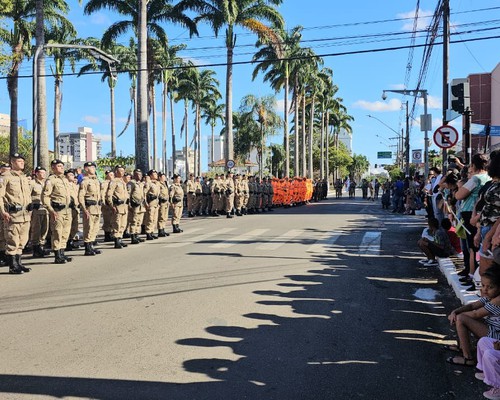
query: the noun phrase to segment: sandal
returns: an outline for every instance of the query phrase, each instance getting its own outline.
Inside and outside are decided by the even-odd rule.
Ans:
[[[461,352],[461,350],[459,346],[454,344],[452,345],[445,345],[443,346],[445,350],[456,352]]]
[[[476,360],[472,358],[468,358],[461,356],[455,356],[453,357],[449,357],[445,360],[449,363],[453,365],[464,366],[471,367],[475,367],[476,365]]]

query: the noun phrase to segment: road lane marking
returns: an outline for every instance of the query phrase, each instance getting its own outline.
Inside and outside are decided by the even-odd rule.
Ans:
[[[272,239],[266,243],[261,244],[255,248],[258,250],[262,250],[271,251],[276,250],[285,244],[292,239],[304,233],[304,230],[300,229],[295,229],[287,232],[279,236]]]
[[[359,255],[376,255],[380,254],[381,232],[366,232],[363,237],[362,241],[359,247]]]
[[[205,234],[192,237],[185,241],[174,243],[168,243],[163,247],[170,248],[178,248],[186,246],[209,239],[215,236],[222,235],[226,234],[237,229],[235,228],[224,228]],[[175,237],[182,239],[182,235]],[[201,230],[201,228],[196,228],[197,230]],[[190,230],[190,233],[194,231],[194,230]]]
[[[234,237],[229,238],[221,242],[215,244],[209,247],[219,249],[224,248],[228,248],[237,244],[245,244],[241,242],[248,241],[256,237],[260,236],[264,233],[270,230],[268,229],[256,229],[241,235]]]
[[[324,253],[324,252],[327,248],[335,243],[342,234],[343,233],[335,232],[330,232],[323,234],[317,241],[306,250],[306,252],[317,253]]]

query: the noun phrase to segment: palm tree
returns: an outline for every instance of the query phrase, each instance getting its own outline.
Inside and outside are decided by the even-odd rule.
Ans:
[[[213,99],[207,99],[202,105],[202,118],[205,118],[205,123],[211,125],[211,152],[210,156],[211,164],[215,162],[214,158],[215,142],[215,135],[214,133],[217,120],[220,120],[223,124],[224,122],[225,105],[220,103]]]
[[[191,35],[197,34],[196,25],[184,12],[187,8],[186,2],[190,0],[181,0],[176,5],[172,5],[172,0],[89,0],[84,9],[85,14],[90,14],[105,9],[109,9],[129,18],[125,20],[115,22],[103,34],[102,43],[106,45],[115,41],[128,30],[133,30],[138,38],[138,95],[137,118],[136,151],[137,166],[144,170],[149,169],[148,120],[148,105],[147,42],[149,37],[155,37],[165,46],[168,42],[166,33],[161,24],[165,22],[175,23],[187,28]]]
[[[276,111],[276,100],[274,96],[266,96],[259,98],[253,95],[247,95],[242,100],[240,110],[243,114],[248,114],[258,123],[259,129],[259,139],[257,143],[257,147],[259,162],[259,175],[262,179],[263,171],[263,160],[265,144],[265,140],[268,135],[274,134],[277,128],[281,127],[282,123],[281,119]]]
[[[294,60],[288,60],[297,54],[300,48],[299,45],[302,37],[301,32],[303,28],[301,26],[297,26],[290,31],[282,30],[276,34],[280,37],[280,43],[277,44],[271,41],[258,41],[257,46],[267,45],[261,48],[253,57],[254,61],[260,60],[253,72],[252,79],[255,79],[259,72],[264,73],[264,81],[269,81],[273,89],[277,92],[284,89],[284,137],[285,159],[285,177],[290,177],[289,122],[289,110],[288,97],[290,82],[290,77],[293,66]]]
[[[334,113],[332,114],[329,122],[330,126],[332,126],[334,130],[334,146],[337,150],[339,147],[339,134],[342,129],[349,133],[352,133],[352,128],[350,122],[354,120],[354,118],[346,113],[346,108],[341,104],[343,100],[339,99],[338,106]],[[338,178],[337,171],[335,173],[334,179]]]
[[[217,37],[221,29],[225,27],[225,44],[227,52],[226,87],[226,126],[225,157],[226,161],[234,158],[233,135],[232,83],[233,67],[233,53],[236,42],[235,28],[239,26],[255,33],[260,37],[274,38],[275,43],[279,41],[271,26],[276,29],[282,29],[284,25],[283,18],[275,7],[281,4],[283,0],[189,0],[189,7],[199,14],[194,21],[206,21],[212,28]],[[263,23],[268,21],[270,25]]]
[[[60,155],[59,144],[59,129],[60,115],[62,104],[62,79],[66,62],[68,59],[73,73],[75,70],[75,64],[78,57],[73,50],[58,48],[53,48],[48,51],[54,57],[54,67],[51,66],[52,75],[54,76],[54,112],[53,125],[54,157],[58,159]],[[62,44],[76,44],[80,41],[76,41],[76,31],[72,26],[53,29],[47,33],[46,37],[49,44],[52,42]]]
[[[39,14],[43,10],[45,26],[48,30],[53,27],[62,27],[70,25],[69,21],[64,17],[68,11],[68,4],[63,0],[45,0],[43,4],[43,9],[40,9],[41,3],[32,1],[19,1],[11,2],[10,7],[4,7],[0,8],[0,18],[3,18],[11,24],[11,29],[0,27],[0,40],[7,44],[11,50],[10,64],[7,74],[7,85],[10,102],[10,151],[15,153],[18,149],[18,77],[19,69],[24,59],[31,55],[31,40],[35,32],[35,19],[37,12],[37,5]],[[43,139],[39,145],[39,150],[43,157],[39,159],[40,163],[46,167],[48,163],[48,151],[46,147],[46,130],[38,129]],[[40,100],[43,111],[45,96],[38,96]],[[39,62],[38,66],[44,67],[43,57],[39,57]]]

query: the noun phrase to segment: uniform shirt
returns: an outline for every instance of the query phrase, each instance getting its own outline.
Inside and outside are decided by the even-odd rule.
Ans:
[[[88,175],[82,181],[79,188],[78,197],[78,203],[83,212],[88,211],[91,215],[96,215],[100,213],[101,191],[101,186],[99,181],[95,175],[92,176]],[[94,204],[88,204],[91,203],[96,203]]]
[[[0,178],[0,210],[2,213],[7,212],[11,215],[12,222],[25,222],[30,220],[30,215],[26,208],[31,202],[31,188],[28,180],[22,171],[6,171]],[[13,211],[9,211],[9,206],[19,206],[23,209],[17,212]]]
[[[182,201],[184,196],[184,191],[180,183],[175,183],[171,185],[169,189],[170,199],[172,206],[181,206],[183,205]]]
[[[106,180],[101,183],[101,199],[104,206],[106,203],[106,197],[110,182],[111,182],[110,180]]]
[[[194,182],[194,192],[198,195],[202,194],[203,191],[201,182]]]
[[[158,182],[159,181],[149,181],[151,182],[147,183],[145,187],[146,201],[149,205],[156,206],[159,202],[158,198],[160,193],[160,186]]]
[[[169,202],[169,189],[166,183],[166,182],[159,181],[158,184],[160,188],[159,199],[160,204],[164,204]]]
[[[52,208],[52,203],[56,203],[67,208],[70,204],[72,196],[72,188],[70,183],[63,174],[57,175],[53,174],[48,177],[45,182],[44,189],[42,195],[42,202],[47,209],[51,212],[55,211],[53,207]]]
[[[129,195],[125,181],[121,178],[115,178],[111,180],[106,194],[105,200],[108,205],[113,206],[117,208],[119,212],[125,213],[127,210],[127,200],[129,199]],[[119,201],[122,204],[118,204]]]
[[[212,191],[212,193],[218,194],[222,194],[225,190],[225,186],[224,182],[220,179],[218,179],[213,181],[211,189]]]
[[[195,184],[194,180],[189,179],[186,183],[186,191],[188,194],[191,193],[195,193]]]
[[[234,194],[235,192],[235,184],[233,178],[227,178],[225,182],[226,190],[228,193],[226,194]]]
[[[39,204],[41,205],[41,199],[44,186],[45,182],[45,180],[41,181],[35,178],[30,181],[31,193],[31,202],[34,204]],[[43,205],[39,208],[43,210]]]
[[[73,203],[75,207],[78,207],[79,203],[78,195],[79,189],[79,185],[75,182],[68,182],[70,183],[71,191],[71,196]]]
[[[132,208],[136,211],[146,211],[145,204],[145,186],[144,182],[132,180],[128,184],[128,190],[130,194],[130,204]]]

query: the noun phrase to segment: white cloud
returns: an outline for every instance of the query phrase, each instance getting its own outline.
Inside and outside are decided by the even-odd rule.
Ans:
[[[354,107],[371,111],[396,111],[401,109],[402,102],[398,99],[391,99],[387,101],[379,101],[371,102],[363,100],[356,101],[353,105]]]
[[[204,64],[207,63],[203,61],[193,57],[182,57],[182,60],[187,63],[190,62],[195,66],[199,66]]]
[[[282,113],[284,113],[284,99],[280,99],[276,101],[276,111]]]
[[[442,99],[437,97],[428,95],[427,100],[428,98],[428,108],[433,109],[442,109]],[[420,99],[422,106],[423,104],[423,99]]]
[[[419,10],[417,23],[416,30],[422,30],[426,29],[429,24],[430,20],[428,17],[432,16],[434,13],[431,11]],[[413,31],[414,27],[415,10],[413,10],[408,12],[397,14],[397,18],[411,18],[406,22],[405,22],[402,28],[403,31]]]
[[[103,25],[107,26],[111,25],[111,21],[107,15],[103,13],[97,12],[98,13],[93,13],[90,18],[90,23],[94,25]]]
[[[100,121],[99,117],[93,116],[91,115],[87,115],[83,117],[83,121],[93,124],[96,124],[100,122]]]
[[[393,84],[389,85],[391,89],[396,90],[403,90],[405,89],[405,85],[402,83],[398,83],[400,84]]]

